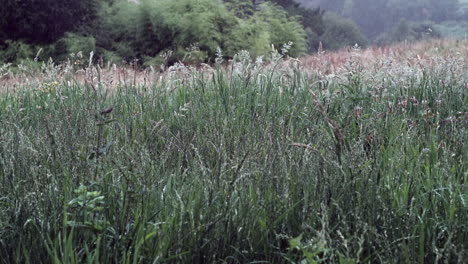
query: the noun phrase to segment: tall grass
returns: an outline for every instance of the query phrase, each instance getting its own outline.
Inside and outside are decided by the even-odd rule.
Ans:
[[[355,59],[359,51],[351,51],[350,58],[334,75],[315,71],[292,59],[284,60],[275,55],[272,65],[251,61],[243,52],[226,66],[216,65],[199,70],[178,64],[164,73],[148,72],[146,76],[126,75],[111,83],[100,68],[84,68],[82,80],[67,66],[44,65],[41,71],[20,82],[3,80],[0,108],[0,263],[463,263],[468,257],[468,197],[466,156],[467,100],[467,58],[458,56],[464,46],[451,43],[444,56],[434,53],[436,63],[388,66],[388,55],[367,65]]]

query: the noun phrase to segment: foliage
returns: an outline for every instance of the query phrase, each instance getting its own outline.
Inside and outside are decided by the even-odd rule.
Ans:
[[[186,54],[191,52],[190,47],[196,46],[199,50],[196,62],[213,61],[219,47],[225,56],[231,57],[238,51],[244,49],[255,55],[266,55],[271,49],[271,43],[278,47],[290,41],[295,42],[290,55],[297,56],[305,52],[305,34],[297,20],[288,17],[287,13],[276,7],[265,4],[260,11],[243,19],[234,15],[240,13],[231,5],[232,13],[217,1],[210,0],[198,1],[154,1],[148,0],[141,4],[137,46],[141,54],[154,57],[171,50],[172,54],[171,61],[177,61],[183,58],[190,58]]]
[[[403,20],[398,24],[396,25],[387,32],[383,33],[376,39],[376,43],[380,44],[380,45],[393,43],[394,42],[399,42],[406,41],[411,42],[430,39],[431,38],[437,38],[441,37],[441,35],[433,24],[429,23],[414,23]]]
[[[466,19],[467,3],[454,0],[421,0],[415,1],[393,0],[316,0],[306,1],[284,0],[257,1],[245,0],[177,0],[143,0],[139,1],[117,0],[65,0],[61,1],[31,0],[5,0],[0,11],[0,46],[2,55],[0,59],[6,62],[20,62],[28,53],[25,45],[18,56],[13,54],[18,42],[26,44],[33,50],[43,49],[40,59],[46,60],[52,56],[57,62],[67,59],[70,54],[81,48],[86,55],[93,49],[96,61],[109,61],[116,63],[137,62],[141,65],[152,65],[163,61],[171,65],[180,61],[188,63],[214,62],[219,47],[226,58],[230,58],[241,50],[248,50],[252,56],[264,56],[271,52],[271,44],[278,48],[286,43],[293,42],[289,55],[296,57],[308,52],[318,51],[320,40],[326,49],[336,49],[356,43],[363,45],[367,42],[360,32],[364,32],[367,38],[373,41],[379,36],[378,43],[394,41],[392,39],[420,39],[427,37],[421,31],[426,21],[435,21],[444,32],[444,36],[450,33],[462,35],[461,27]],[[395,28],[402,18],[423,25],[411,27],[406,36],[395,36]],[[325,10],[334,11],[337,15],[325,15]],[[450,25],[449,20],[458,21],[456,26]],[[161,58],[168,54],[172,55],[168,58]]]
[[[41,0],[24,0],[20,1],[14,0],[2,0],[2,7],[0,10],[0,43],[8,39],[15,40],[22,40],[30,44],[50,44],[62,37],[65,32],[73,30],[95,18],[98,7],[99,0],[55,0],[51,1]]]
[[[438,24],[434,25],[435,29],[440,32],[442,36],[448,38],[453,37],[463,39],[467,39],[468,37],[468,21],[461,22],[453,21],[447,21],[440,24]]]
[[[460,8],[458,9],[457,16],[457,20],[466,21],[464,22],[468,21],[468,1],[466,0],[460,0]]]
[[[319,8],[305,8],[299,5],[296,1],[290,0],[275,0],[271,1],[279,5],[285,9],[290,15],[297,16],[301,18],[301,22],[306,32],[308,42],[307,45],[308,51],[316,51],[318,46],[318,42],[317,38],[324,33],[325,26],[326,26],[323,19],[325,11]]]
[[[250,0],[222,0],[225,4],[227,9],[231,12],[237,17],[243,19],[251,17],[255,12],[255,6],[254,6],[252,1]]]
[[[235,17],[226,11],[224,6],[217,1],[210,0],[194,1],[187,0],[177,1],[164,1],[145,0],[141,2],[140,11],[139,31],[138,35],[140,40],[141,52],[150,56],[154,56],[165,50],[170,49],[174,50],[185,49],[195,43],[199,43],[200,49],[208,52],[208,56],[214,56],[216,49],[222,46],[223,42],[223,33],[229,34],[229,31],[236,22]]]
[[[352,46],[357,45],[364,48],[367,44],[367,39],[358,26],[351,20],[342,18],[332,13],[327,13],[324,20],[325,25],[326,25],[324,33],[320,38],[323,44],[324,48],[334,50],[347,46]]]
[[[51,43],[52,50],[47,53],[58,61],[66,59],[70,53],[77,53],[80,48],[84,54],[89,54],[92,49],[98,58],[117,62],[139,60],[143,63],[145,59],[156,58],[171,51],[172,57],[166,61],[170,64],[183,59],[193,63],[213,61],[219,46],[225,56],[230,57],[242,49],[248,50],[255,56],[269,54],[272,44],[278,47],[291,41],[294,43],[290,53],[294,57],[306,52],[305,34],[297,19],[289,16],[279,7],[266,4],[260,12],[254,12],[252,4],[240,1],[230,1],[227,6],[222,2],[215,0],[192,1],[188,0],[176,1],[165,1],[145,0],[137,2],[122,0],[111,1],[83,0],[75,1],[72,5],[66,1],[58,1],[44,9],[38,9],[35,3],[27,6],[25,2],[7,1],[2,12],[17,8],[16,12],[5,13],[0,23],[4,37],[0,40],[0,44],[6,47],[12,45],[6,43],[5,39],[26,39],[28,43]],[[60,19],[68,6],[75,9],[67,11],[67,19],[49,21],[50,17],[48,8],[53,8]],[[46,39],[37,27],[48,31]],[[16,59],[9,55],[4,59],[12,62]],[[201,51],[195,54],[191,47],[196,47]],[[22,21],[16,16],[11,18],[10,13],[23,17]],[[21,30],[13,29],[10,24],[17,25]],[[34,9],[36,13],[32,15],[26,15]],[[69,21],[73,21],[73,27],[68,25]],[[14,35],[7,30],[16,30]],[[35,36],[29,36],[34,32]]]
[[[33,58],[35,54],[32,46],[25,43],[21,41],[17,41],[7,40],[4,45],[5,47],[1,50],[0,51],[0,61],[6,62],[9,63]]]
[[[139,12],[138,5],[128,1],[117,0],[112,3],[113,4],[103,3],[102,4],[99,10],[97,19],[95,20],[86,27],[82,27],[82,33],[92,35],[96,40],[97,57],[102,57],[106,61],[110,58],[116,62],[120,62],[125,61],[129,62],[133,60],[137,57],[137,50],[133,47],[138,40],[137,31]]]
[[[426,0],[428,1],[429,11],[430,20],[437,22],[440,22],[452,19],[460,8],[460,4],[459,0],[446,0],[442,1],[436,0]]]
[[[404,19],[415,22],[433,21],[439,23],[443,21],[452,20],[460,16],[461,5],[458,0],[420,0],[416,1],[398,0],[318,0],[314,1],[298,1],[309,7],[315,7],[319,6],[327,10],[333,11],[340,15],[350,18],[359,25],[370,39],[374,39],[383,32],[389,31],[394,26],[402,19]]]
[[[272,44],[278,48],[289,42],[293,42],[293,46],[289,51],[290,56],[298,56],[305,53],[307,51],[306,36],[305,32],[299,21],[299,17],[293,18],[288,17],[287,12],[281,9],[276,6],[266,3],[261,6],[261,10],[256,13],[254,19],[254,25],[262,30],[257,35],[261,41],[263,36],[269,35],[267,39],[263,39],[265,45]],[[265,53],[266,50],[262,52]]]
[[[82,36],[72,33],[66,33],[65,36],[60,39],[55,43],[54,48],[55,57],[58,61],[62,61],[66,59],[69,55],[74,54],[82,53],[85,57],[89,57],[90,54],[96,50],[96,40],[92,37],[88,37]]]

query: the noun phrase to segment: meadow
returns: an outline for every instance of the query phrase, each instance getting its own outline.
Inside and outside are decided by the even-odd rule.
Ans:
[[[384,263],[465,263],[468,259],[468,186],[466,131],[468,124],[468,42],[464,40],[436,40],[427,42],[366,49],[352,48],[333,53],[319,51],[316,55],[295,59],[273,52],[272,57],[253,60],[243,51],[227,62],[220,56],[215,64],[194,66],[179,64],[169,67],[141,69],[88,64],[86,57],[60,65],[45,61],[41,66],[0,66],[0,263]]]

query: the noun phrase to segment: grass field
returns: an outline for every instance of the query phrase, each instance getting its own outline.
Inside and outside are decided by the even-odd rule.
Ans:
[[[73,63],[58,66],[47,62],[40,68],[3,66],[0,73],[0,263],[396,263],[466,263],[468,256],[467,128],[468,124],[468,41],[434,41],[365,50],[351,49],[335,53],[322,53],[299,60],[281,58],[275,54],[270,64],[251,60],[242,52],[232,62],[195,68],[178,64],[161,73],[156,70],[134,71],[130,68],[94,67],[77,68]]]

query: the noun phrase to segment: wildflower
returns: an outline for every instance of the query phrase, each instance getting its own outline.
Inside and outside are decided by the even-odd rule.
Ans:
[[[378,102],[380,98],[379,95],[373,94],[375,95],[372,95],[373,102]]]
[[[402,100],[397,104],[400,106],[400,107],[404,109],[407,108],[408,104],[408,100],[406,99]]]
[[[361,118],[363,114],[363,108],[359,106],[356,106],[354,109],[354,114],[355,114],[357,118]]]
[[[445,147],[446,145],[444,141],[441,141],[438,145],[438,149],[441,149]]]
[[[422,100],[421,103],[423,107],[427,107],[428,105],[428,101],[426,100]]]
[[[392,102],[388,102],[388,111],[389,113],[393,113],[394,111],[393,105]]]
[[[432,109],[427,108],[429,109],[426,109],[425,115],[424,113],[425,118],[432,118],[434,115],[431,110]]]
[[[371,155],[375,143],[374,136],[372,133],[369,133],[366,137],[364,144],[364,146],[363,146],[367,156]]]
[[[427,157],[428,157],[431,152],[432,151],[428,148],[423,148],[420,153],[420,154],[423,158],[424,156]]]
[[[419,102],[415,96],[414,96],[410,98],[410,102],[411,101],[413,105],[418,105],[419,103]]]
[[[283,55],[286,55],[291,48],[293,44],[293,42],[289,42],[284,44],[283,43],[283,47],[281,49]]]

